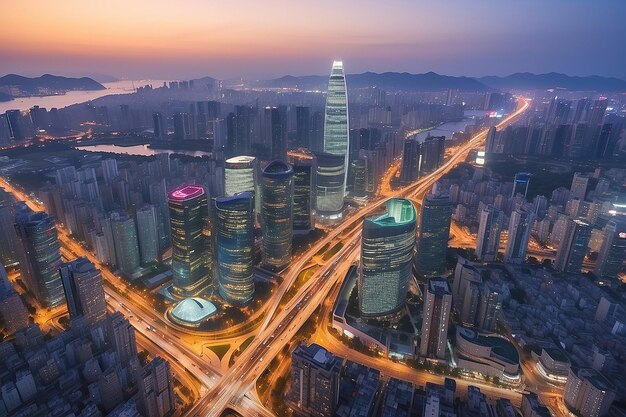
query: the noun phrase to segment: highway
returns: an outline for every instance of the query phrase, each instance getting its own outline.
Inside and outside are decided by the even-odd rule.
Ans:
[[[195,416],[219,416],[227,406],[232,405],[244,410],[246,415],[272,415],[267,409],[245,395],[272,359],[289,341],[325,298],[335,283],[342,279],[349,266],[359,254],[360,233],[350,233],[347,238],[342,234],[382,207],[387,198],[381,198],[354,213],[298,258],[285,273],[283,283],[268,305],[264,321],[256,331],[258,335],[227,372],[220,377],[219,370],[210,365],[209,355],[203,357],[189,347],[195,345],[199,338],[179,331],[167,325],[144,298],[135,296],[131,298],[120,296],[119,292],[128,290],[131,295],[136,291],[126,287],[124,281],[98,260],[93,253],[77,242],[63,228],[59,227],[59,239],[64,249],[77,256],[85,256],[101,270],[104,278],[116,291],[105,285],[109,303],[116,310],[124,313],[143,336],[158,343],[171,360],[178,362],[200,381],[206,389],[206,394],[192,409],[190,413]],[[483,130],[459,148],[457,152],[437,170],[413,184],[394,191],[396,196],[421,200],[425,194],[439,178],[467,157],[470,150],[480,146],[486,137],[487,130]],[[327,243],[338,240],[343,241],[344,247],[312,276],[280,311],[279,307],[282,298],[293,284],[299,273]],[[28,204],[34,210],[44,210],[43,206],[5,180],[0,177],[0,185]],[[520,99],[520,105],[516,111],[502,120],[497,127],[501,128],[512,122],[529,107],[528,100]]]
[[[324,300],[335,283],[344,276],[347,270],[359,253],[360,234],[356,234],[345,240],[343,248],[336,254],[334,258],[316,272],[298,292],[272,320],[267,319],[258,335],[238,359],[234,365],[197,405],[191,409],[191,416],[220,416],[223,410],[230,404],[236,403],[248,392],[264,369]],[[438,179],[467,157],[470,150],[480,145],[486,137],[487,130],[483,130],[463,145],[459,147],[459,151],[434,172],[413,184],[396,191],[398,197],[421,199]],[[331,239],[352,226],[354,221],[360,221],[366,216],[377,210],[385,203],[386,199],[380,199],[355,213],[351,218],[336,226],[326,239]],[[521,99],[517,110],[502,120],[498,126],[502,128],[517,119],[529,106],[528,100]],[[307,262],[308,255],[316,255],[310,251],[298,261],[303,265]]]

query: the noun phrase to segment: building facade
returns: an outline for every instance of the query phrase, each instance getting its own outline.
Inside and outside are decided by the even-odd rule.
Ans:
[[[409,200],[401,199],[390,199],[387,203],[387,212],[382,215],[366,218],[363,224],[360,265],[360,271],[358,283],[359,305],[361,316],[369,318],[380,318],[387,317],[396,313],[404,307],[412,271],[416,229],[416,214],[414,206]]]
[[[249,192],[244,192],[231,197],[221,197],[215,199],[215,227],[216,255],[218,278],[218,289],[220,296],[230,303],[237,304],[245,304],[252,300],[254,292],[254,222],[253,195]]]

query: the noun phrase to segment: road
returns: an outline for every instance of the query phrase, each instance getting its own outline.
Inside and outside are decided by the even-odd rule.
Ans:
[[[345,239],[343,248],[335,255],[333,259],[317,271],[276,316],[271,319],[269,314],[259,334],[237,360],[234,365],[197,405],[191,411],[191,416],[219,416],[228,405],[237,402],[248,393],[254,382],[273,358],[284,346],[323,301],[334,284],[340,280],[359,253],[360,233]],[[415,183],[396,191],[398,197],[421,199],[438,179],[452,169],[459,162],[465,159],[470,151],[481,144],[486,137],[486,129],[476,135],[466,143],[459,147],[459,151],[434,172],[422,178]],[[366,216],[377,210],[385,203],[386,199],[381,199],[361,209],[334,229],[325,239],[336,236],[353,226],[354,221],[361,221]],[[529,106],[529,101],[521,99],[517,110],[500,122],[499,127],[502,128],[517,119]],[[310,251],[299,259],[298,263],[305,265]]]
[[[283,284],[268,305],[265,320],[257,330],[257,336],[236,361],[233,367],[220,378],[219,369],[211,365],[209,355],[203,357],[189,348],[198,342],[197,338],[168,326],[143,297],[121,297],[119,290],[135,292],[127,287],[125,282],[97,259],[94,254],[72,238],[64,228],[59,227],[59,239],[64,249],[75,255],[86,257],[102,271],[103,278],[113,287],[105,286],[107,296],[115,309],[136,320],[134,324],[142,335],[156,341],[168,355],[194,375],[207,388],[207,394],[192,408],[191,415],[219,415],[229,404],[245,410],[245,415],[271,415],[271,413],[251,398],[245,395],[263,370],[322,302],[331,288],[343,275],[347,268],[358,255],[360,233],[350,233],[347,238],[341,234],[360,224],[364,217],[372,214],[383,206],[387,198],[381,198],[356,212],[309,249],[285,272]],[[471,149],[481,145],[486,137],[486,129],[458,148],[458,151],[436,171],[422,178],[415,183],[395,191],[395,196],[421,199],[438,179],[466,157]],[[344,242],[343,248],[312,276],[280,311],[281,300],[297,278],[299,271],[327,244],[338,239]],[[45,210],[42,205],[0,177],[0,185],[28,204],[34,210]],[[528,108],[529,102],[522,98],[518,109],[499,123],[498,127],[502,128],[512,122]]]

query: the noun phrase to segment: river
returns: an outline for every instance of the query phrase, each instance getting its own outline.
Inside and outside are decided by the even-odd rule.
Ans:
[[[114,94],[129,94],[134,92],[134,87],[138,87],[150,84],[155,88],[163,85],[164,80],[124,80],[115,82],[101,83],[107,90],[87,91],[70,91],[63,95],[41,96],[19,98],[5,102],[0,102],[0,113],[13,109],[26,110],[36,105],[49,110],[52,108],[62,108],[67,106],[92,100],[104,96]]]
[[[482,117],[489,113],[488,111],[472,110],[465,110],[463,120],[455,122],[447,122],[432,129],[413,136],[418,139],[419,142],[423,142],[428,135],[433,136],[445,136],[447,140],[453,139],[452,138],[453,133],[463,131],[466,127],[466,126],[474,123],[474,119]]]
[[[95,145],[79,146],[74,149],[92,152],[104,152],[120,154],[147,156],[151,156],[166,153],[172,154],[173,153],[197,157],[205,156],[210,154],[209,152],[199,151],[178,150],[164,149],[155,149],[149,148],[147,144],[143,144],[128,146],[122,146],[106,144],[104,145]]]

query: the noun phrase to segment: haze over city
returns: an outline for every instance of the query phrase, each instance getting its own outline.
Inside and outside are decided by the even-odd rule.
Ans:
[[[273,1],[152,0],[62,1],[4,2],[0,15],[0,417],[626,417],[626,179],[626,3],[617,0]]]

